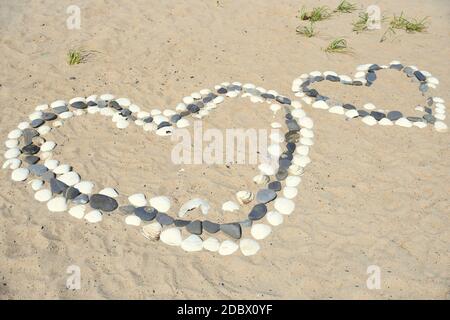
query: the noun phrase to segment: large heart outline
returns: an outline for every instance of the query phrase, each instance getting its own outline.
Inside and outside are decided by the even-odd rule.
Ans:
[[[289,165],[281,172],[263,165],[259,167],[261,173],[276,177],[276,181],[284,182],[284,188],[296,188],[302,179],[297,178],[311,161],[308,156],[309,147],[313,145],[313,121],[307,115],[299,101],[292,101],[273,90],[266,90],[251,84],[242,85],[238,82],[217,85],[213,91],[205,89],[184,98],[173,113],[153,114],[142,110],[126,98],[116,99],[108,93],[100,96],[79,97],[71,99],[68,104],[62,100],[57,100],[49,105],[39,105],[29,118],[31,122],[21,122],[16,129],[8,134],[6,161],[3,167],[12,169],[12,179],[18,181],[26,180],[30,172],[28,168],[20,168],[23,163],[19,158],[25,154],[40,154],[48,173],[52,170],[56,175],[48,180],[63,189],[64,196],[51,194],[51,198],[45,201],[50,210],[50,203],[67,203],[74,200],[73,196],[79,191],[74,184],[65,186],[60,183],[66,181],[62,176],[78,174],[70,168],[62,169],[53,162],[51,151],[56,147],[56,143],[47,141],[37,151],[33,143],[24,142],[26,148],[18,149],[14,142],[25,135],[30,126],[37,128],[40,137],[52,130],[44,124],[51,121],[55,129],[74,116],[89,113],[99,113],[105,116],[110,116],[118,128],[125,129],[132,120],[147,131],[153,131],[162,136],[170,135],[173,131],[174,125],[180,124],[179,127],[186,125],[185,117],[189,115],[200,118],[223,102],[226,97],[249,97],[252,103],[276,103],[285,107],[288,132],[286,150],[280,156],[287,157]],[[239,240],[239,245],[233,240],[225,240],[220,243],[212,236],[204,240],[197,234],[191,234],[183,240],[185,224],[176,225],[163,228],[160,220],[144,225],[156,226],[148,229],[147,236],[159,235],[161,240],[167,244],[181,247],[186,251],[199,251],[204,249],[224,255],[232,254],[240,248],[244,255],[255,255],[261,248],[256,239],[244,238]],[[308,88],[309,83],[323,80],[338,81],[345,84],[358,85],[354,81],[364,82],[359,79],[352,79],[348,77],[335,75],[331,72],[312,72],[306,76],[302,76],[293,82],[293,91],[306,103],[324,109],[324,100]],[[101,211],[112,211],[118,208],[118,204],[110,190],[106,195],[94,194],[90,196],[90,204],[93,210],[85,214],[84,204],[78,204],[69,210],[67,206],[61,206],[62,211],[72,211],[74,207],[83,208],[83,215],[70,214],[93,222],[100,222],[102,216]],[[294,211],[295,205],[292,199],[277,196],[274,202],[274,208],[276,212],[288,215]],[[399,63],[393,62],[389,66],[365,65],[358,67],[359,71],[363,72],[367,82],[374,68],[403,70]],[[257,221],[265,216],[268,210],[266,205],[256,204],[249,213],[250,221]],[[362,116],[359,111],[353,117],[350,113],[354,109],[343,112],[348,118],[359,117],[368,125],[374,125],[373,119],[380,123],[386,116],[377,121],[372,113]],[[441,98],[431,96],[426,103],[435,104],[435,110],[440,110],[441,118],[445,119],[445,107]],[[419,72],[413,75],[417,78],[426,77],[420,82],[433,85],[434,79],[431,74]],[[427,123],[423,121],[413,121],[402,117],[403,121],[396,120],[397,125],[410,127],[415,123]],[[103,198],[110,207],[93,205],[95,198]],[[442,126],[443,122],[435,119],[434,124],[437,131],[445,131],[446,127]],[[259,223],[252,223],[251,228],[267,229],[268,225]],[[229,228],[241,229],[243,223],[227,224]],[[161,216],[167,218],[162,208],[150,221]],[[136,212],[130,213],[125,220],[135,220]],[[44,169],[34,163],[31,171],[36,172],[37,168]],[[272,227],[280,224],[271,222],[268,214],[268,220]],[[226,227],[219,226],[220,231],[224,231]],[[44,189],[38,188],[37,193]]]

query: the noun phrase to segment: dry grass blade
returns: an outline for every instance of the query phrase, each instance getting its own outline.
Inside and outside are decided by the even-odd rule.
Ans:
[[[314,28],[313,22],[312,24],[311,22],[310,26],[298,26],[296,30],[296,33],[304,36],[310,38],[316,35],[317,34]]]
[[[334,39],[325,49],[325,52],[330,53],[348,53],[349,51],[348,45],[346,40],[342,38],[336,38],[338,39]]]

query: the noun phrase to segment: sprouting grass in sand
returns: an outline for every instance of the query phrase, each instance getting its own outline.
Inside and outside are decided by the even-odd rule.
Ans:
[[[325,52],[330,53],[349,53],[350,51],[348,47],[347,41],[343,38],[337,38],[330,42],[330,44],[325,48]]]
[[[356,21],[352,23],[354,32],[360,33],[364,31],[368,30],[369,14],[366,12],[362,12],[364,13],[360,13],[357,20]]]
[[[390,34],[396,34],[395,30],[403,30],[408,33],[423,32],[427,31],[428,17],[420,19],[412,18],[408,18],[404,16],[403,12],[398,16],[394,15],[389,24],[389,27],[383,35],[380,41],[381,42],[385,41]]]
[[[309,26],[298,26],[296,29],[296,33],[304,36],[310,38],[316,35],[317,33],[315,30],[314,25],[315,24],[311,22]]]
[[[301,8],[298,15],[298,18],[303,21],[307,20],[314,23],[315,22],[321,21],[327,19],[331,17],[332,13],[329,8],[325,6],[320,6],[322,7],[315,7],[310,11],[309,11],[304,7]]]
[[[88,54],[82,50],[78,49],[70,49],[68,53],[68,64],[70,65],[74,65],[82,63],[84,63]]]
[[[337,7],[334,11],[335,12],[346,13],[350,13],[356,10],[356,5],[346,0],[343,0]]]

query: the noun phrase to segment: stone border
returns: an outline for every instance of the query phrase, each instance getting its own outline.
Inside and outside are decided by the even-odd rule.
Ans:
[[[309,148],[313,143],[313,122],[306,115],[298,101],[291,102],[289,98],[279,95],[276,91],[257,88],[253,84],[222,83],[214,88],[215,93],[207,89],[183,98],[174,110],[154,110],[147,112],[142,110],[126,98],[115,99],[110,93],[99,96],[77,97],[67,102],[58,99],[49,105],[39,105],[29,117],[29,122],[21,122],[16,129],[9,133],[6,145],[9,149],[4,155],[7,159],[3,167],[12,169],[11,179],[15,181],[25,181],[31,174],[37,178],[29,182],[35,192],[35,199],[46,203],[50,212],[68,212],[73,216],[94,223],[102,221],[103,212],[111,212],[117,209],[126,214],[125,223],[136,226],[146,223],[141,231],[148,239],[159,240],[169,245],[180,246],[186,251],[199,251],[204,249],[224,255],[233,254],[239,247],[244,255],[253,255],[259,251],[260,245],[255,241],[267,237],[271,232],[271,226],[263,223],[252,223],[265,217],[270,225],[277,226],[283,222],[283,215],[290,215],[296,206],[292,200],[297,194],[297,187],[301,180],[299,176],[310,161],[308,156]],[[94,183],[82,180],[69,164],[60,164],[58,160],[53,159],[52,152],[57,146],[56,142],[46,140],[42,137],[52,130],[61,126],[71,118],[88,113],[109,116],[119,129],[126,129],[131,122],[161,136],[169,136],[176,128],[183,128],[189,126],[188,116],[201,119],[223,102],[225,97],[248,97],[254,103],[268,103],[272,111],[284,108],[287,131],[284,137],[274,136],[271,144],[268,148],[268,153],[279,160],[277,168],[267,163],[259,165],[260,175],[255,177],[254,182],[267,185],[256,194],[256,199],[251,195],[241,195],[246,204],[254,200],[257,202],[250,211],[246,220],[232,223],[218,224],[207,220],[201,221],[180,219],[190,210],[198,207],[206,214],[209,207],[207,201],[200,199],[192,199],[181,207],[177,218],[167,214],[171,206],[170,199],[164,196],[157,196],[147,200],[144,194],[135,194],[128,197],[129,203],[120,207],[116,199],[118,192],[113,188],[106,188],[93,195]],[[199,235],[214,234],[221,231],[232,239],[219,242],[214,236],[203,240]],[[254,239],[242,239],[242,228],[251,228],[251,234]],[[268,211],[267,204],[273,201],[274,211]],[[282,125],[278,123],[272,123],[272,127],[278,128]],[[188,233],[187,237],[183,239],[182,233]],[[284,196],[277,196],[282,189]],[[88,204],[92,210],[86,212]],[[284,147],[279,146],[284,141]],[[286,180],[283,189],[282,182]],[[239,245],[234,241],[239,239]]]
[[[435,89],[440,81],[427,71],[420,71],[416,66],[404,66],[398,61],[393,61],[388,65],[367,64],[358,66],[353,79],[349,76],[345,75],[339,75],[332,71],[325,71],[323,74],[318,71],[314,71],[308,74],[303,74],[298,78],[293,81],[292,89],[296,97],[301,97],[304,102],[311,105],[313,108],[327,110],[331,113],[340,114],[344,115],[348,118],[361,118],[362,122],[370,126],[378,124],[383,126],[396,125],[404,127],[410,127],[414,126],[423,128],[430,124],[439,132],[447,132],[447,125],[442,121],[446,119],[444,100],[438,97],[428,97],[426,100],[426,106],[418,106],[415,110],[424,112],[423,117],[409,116],[405,116],[399,111],[387,111],[379,109],[371,103],[366,103],[360,110],[348,103],[340,103],[320,94],[316,89],[310,89],[310,85],[316,82],[324,81],[339,82],[345,85],[358,86],[371,86],[377,79],[376,71],[387,69],[402,71],[411,80],[419,83],[419,90],[423,95],[431,89]],[[431,108],[434,104],[434,114]]]

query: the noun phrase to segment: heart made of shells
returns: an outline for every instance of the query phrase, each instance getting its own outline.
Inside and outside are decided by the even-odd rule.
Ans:
[[[404,67],[398,60],[384,66],[369,64],[359,66],[354,78],[329,71],[323,73],[316,71],[302,75],[293,81],[292,89],[302,101],[291,100],[275,91],[237,82],[219,84],[212,90],[204,89],[183,98],[175,109],[145,111],[126,98],[116,98],[110,94],[73,98],[67,103],[62,100],[37,106],[27,121],[22,122],[9,133],[5,145],[7,149],[3,168],[12,169],[11,178],[15,181],[26,181],[32,174],[37,178],[28,182],[35,192],[34,197],[38,202],[46,203],[50,212],[67,212],[73,217],[95,223],[102,221],[104,212],[115,211],[119,206],[116,198],[120,193],[113,187],[105,188],[93,194],[95,183],[80,178],[70,165],[61,163],[53,157],[52,152],[58,143],[42,138],[49,132],[75,117],[87,114],[98,114],[110,117],[119,129],[125,129],[133,122],[145,130],[161,136],[170,136],[175,129],[189,126],[188,117],[202,119],[221,104],[226,98],[243,97],[254,103],[267,103],[274,113],[284,108],[287,131],[284,137],[276,135],[270,137],[272,144],[268,148],[268,154],[287,160],[285,167],[263,163],[258,167],[260,171],[252,180],[259,185],[268,185],[255,195],[245,190],[237,191],[236,197],[239,204],[233,201],[224,202],[222,211],[234,211],[257,200],[246,220],[221,225],[208,221],[190,221],[181,219],[194,209],[199,208],[204,215],[208,215],[209,205],[207,200],[198,198],[190,200],[180,207],[176,217],[170,216],[171,202],[167,196],[156,196],[149,199],[140,192],[128,197],[128,203],[118,208],[126,213],[125,224],[142,227],[141,232],[148,239],[161,241],[168,245],[177,246],[188,252],[205,250],[227,256],[240,250],[244,256],[255,255],[260,249],[259,241],[270,235],[273,228],[282,224],[285,218],[295,211],[294,199],[304,170],[311,160],[308,155],[314,136],[312,119],[307,116],[301,102],[311,104],[313,108],[324,109],[332,113],[345,115],[348,119],[359,118],[367,125],[394,125],[423,128],[432,123],[437,132],[446,132],[444,100],[438,97],[427,97],[426,107],[417,108],[425,113],[423,117],[405,117],[398,111],[388,111],[377,109],[373,104],[367,103],[359,110],[350,104],[340,104],[310,88],[311,84],[325,80],[355,86],[372,84],[376,79],[375,71],[386,69],[402,71],[410,78],[416,80],[422,93],[435,88],[440,82],[426,71],[420,71],[415,66]],[[224,232],[230,239],[220,241],[212,235],[218,232]],[[242,228],[250,227],[251,238],[242,238]],[[282,128],[281,123],[273,122],[271,128]],[[272,210],[267,209],[269,202],[273,206]],[[268,193],[270,201],[261,200],[267,198]],[[263,217],[268,223],[261,223]]]

